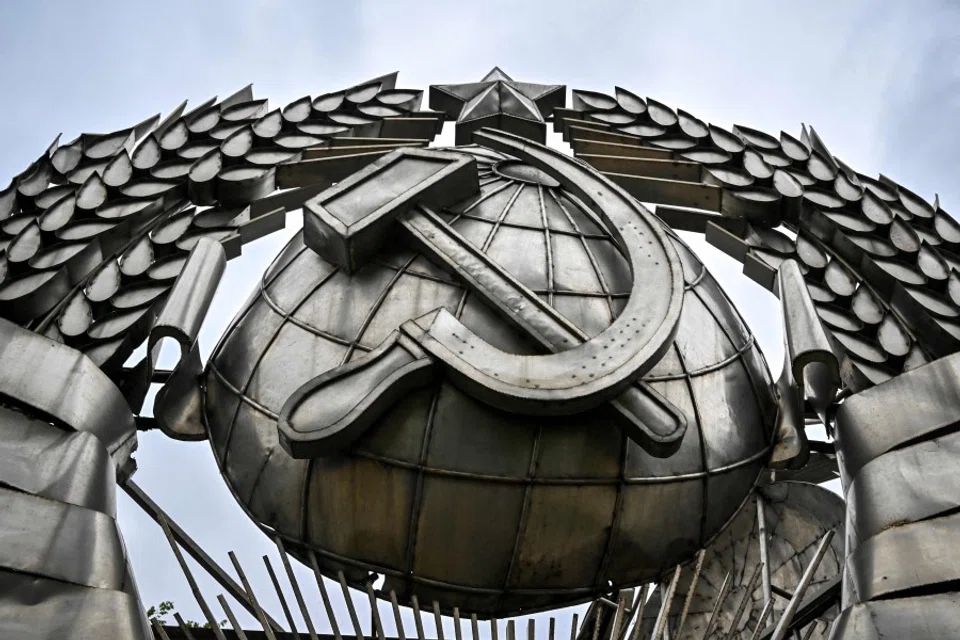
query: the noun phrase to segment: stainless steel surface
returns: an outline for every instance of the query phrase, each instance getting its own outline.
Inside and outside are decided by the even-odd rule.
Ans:
[[[732,576],[732,572],[728,572],[725,577],[718,590],[714,600],[714,604],[708,617],[700,640],[707,640],[715,628],[718,616],[723,607],[729,592]]]
[[[848,548],[844,585],[844,606],[871,597],[894,598],[955,589],[950,577],[953,564],[944,541],[955,526],[949,515],[960,501],[950,476],[955,417],[958,298],[954,272],[960,264],[958,223],[941,208],[884,176],[875,179],[854,171],[833,155],[812,127],[803,127],[799,139],[783,132],[779,138],[740,126],[729,132],[657,105],[656,112],[638,105],[653,105],[619,91],[615,97],[593,92],[574,92],[574,110],[556,110],[555,128],[571,141],[576,154],[628,188],[636,197],[665,205],[657,208],[666,222],[706,234],[707,240],[744,263],[744,274],[780,294],[784,303],[788,359],[778,386],[781,404],[775,461],[793,460],[788,475],[823,477],[812,470],[822,452],[803,455],[803,421],[813,413],[837,439],[839,469],[848,501],[847,524]],[[795,338],[815,339],[821,383],[802,382],[791,369],[791,332]],[[790,265],[792,291],[808,290],[808,300],[791,314],[784,298],[784,267]],[[917,627],[900,626],[904,637],[923,635],[920,619],[911,619]],[[701,164],[701,176],[690,166],[657,164],[671,159]],[[868,608],[851,609],[850,619],[866,620]],[[908,560],[907,547],[920,550],[916,561]],[[735,193],[754,201],[733,203]],[[844,622],[842,637],[855,637]],[[670,125],[671,118],[680,120],[679,129]],[[832,395],[839,377],[841,392]]]
[[[775,411],[771,382],[752,338],[717,285],[688,249],[666,232],[682,271],[684,302],[675,340],[644,381],[683,412],[689,427],[678,452],[659,460],[626,439],[610,418],[593,414],[552,419],[548,427],[486,407],[441,379],[421,391],[409,394],[346,453],[336,459],[294,460],[281,449],[275,423],[285,400],[303,383],[368,353],[405,321],[443,306],[485,341],[508,353],[530,355],[536,348],[443,270],[401,246],[387,247],[376,261],[348,276],[305,248],[299,236],[283,251],[213,357],[205,377],[208,426],[214,451],[232,490],[254,519],[279,531],[291,553],[302,558],[311,547],[323,572],[332,576],[340,568],[355,585],[373,570],[386,576],[384,591],[393,589],[402,601],[413,595],[486,615],[589,599],[608,578],[618,584],[636,584],[688,557],[719,531],[752,486],[766,457]],[[481,194],[438,213],[443,220],[589,336],[596,336],[618,316],[632,284],[628,265],[593,210],[565,190],[494,174],[493,167],[508,157],[495,151],[470,146],[484,183]],[[581,552],[571,557],[553,532],[563,530],[576,537]],[[461,547],[467,531],[488,541],[484,548]],[[552,563],[557,572],[547,577],[536,568]],[[653,506],[666,502],[685,507],[667,511]]]
[[[867,540],[888,529],[909,522],[918,522],[943,515],[960,507],[960,474],[957,469],[960,456],[960,434],[951,433],[894,450],[867,463],[849,484],[846,493],[848,513],[847,549],[851,552],[859,546],[861,540]]]
[[[874,389],[847,398],[837,413],[837,435],[840,454],[840,470],[846,485],[850,484],[866,464],[902,446],[923,441],[929,441],[950,433],[960,418],[960,407],[942,400],[960,395],[960,355],[953,355],[938,360],[897,377]]]
[[[881,640],[885,638],[915,638],[946,639],[960,637],[960,621],[956,616],[960,600],[955,592],[864,603],[845,609],[834,625],[830,640]]]
[[[679,410],[649,387],[632,384],[632,380],[661,355],[675,326],[672,316],[678,315],[679,305],[671,299],[665,319],[639,317],[637,308],[656,314],[659,309],[648,301],[664,297],[663,278],[680,275],[679,265],[669,252],[655,257],[674,268],[650,275],[650,264],[642,265],[655,286],[636,280],[619,320],[591,339],[430,211],[411,207],[416,196],[440,188],[447,198],[466,185],[465,194],[473,195],[475,181],[457,176],[465,169],[475,174],[475,163],[465,161],[468,156],[400,149],[309,203],[304,239],[313,250],[342,267],[345,255],[352,264],[375,245],[368,239],[361,250],[352,238],[362,229],[382,239],[388,231],[371,231],[385,219],[399,216],[395,231],[408,234],[417,250],[444,267],[527,336],[559,355],[551,358],[513,355],[494,348],[441,308],[416,321],[407,321],[369,356],[326,373],[297,390],[285,405],[280,418],[281,443],[297,458],[337,452],[349,445],[402,395],[429,382],[428,357],[443,365],[452,382],[474,397],[504,411],[536,415],[575,414],[596,406],[628,385],[612,407],[625,421],[627,435],[653,454],[666,456],[678,449],[686,424]],[[414,183],[389,187],[402,193],[400,200],[387,200],[377,182],[385,171],[403,172],[405,167]],[[326,210],[343,197],[350,194],[349,226]],[[640,325],[617,349],[616,339],[631,328]],[[608,227],[626,227],[625,221],[606,220]],[[641,248],[637,238],[632,238],[634,259]],[[310,230],[322,227],[312,245]]]
[[[954,486],[955,457],[950,455],[955,445],[960,409],[950,403],[957,377],[958,355],[951,355],[915,369],[885,383],[847,398],[837,415],[838,451],[840,455],[840,468],[848,498],[848,520],[850,547],[844,576],[843,597],[846,606],[878,600],[904,599],[904,604],[917,594],[955,594],[958,564],[953,555],[959,523],[954,513],[960,502]],[[841,633],[851,634],[864,612],[873,608],[853,608]],[[934,625],[944,625],[947,619],[934,615]],[[897,605],[878,604],[879,610]],[[930,606],[936,599],[922,602]]]
[[[296,104],[283,112],[289,121],[310,130],[299,137],[274,126],[263,101],[255,101],[249,86],[219,102],[215,98],[187,112],[183,103],[161,122],[159,116],[112,134],[83,136],[58,148],[55,144],[4,193],[16,198],[0,197],[0,396],[17,408],[0,407],[0,482],[23,493],[4,492],[6,549],[2,565],[98,587],[94,595],[45,586],[35,612],[64,615],[46,619],[17,611],[17,599],[5,592],[0,597],[0,635],[23,637],[130,637],[149,637],[113,518],[115,514],[115,480],[125,481],[135,468],[136,425],[158,425],[172,437],[205,438],[200,412],[199,375],[202,369],[196,339],[226,258],[238,256],[241,245],[283,226],[285,212],[321,191],[310,180],[339,179],[368,160],[342,149],[322,167],[301,167],[303,141],[331,147],[330,134],[385,136],[383,148],[430,141],[438,130],[441,114],[408,115],[419,108],[420,92],[395,89],[395,74],[341,92],[339,107],[314,109],[309,98],[307,118],[298,120]],[[181,347],[181,359],[155,398],[153,419],[137,415],[153,379],[158,342],[172,337]],[[143,341],[149,341],[147,358],[132,367],[123,364]],[[250,204],[249,199],[268,194],[280,180],[280,187],[306,185]],[[127,617],[118,597],[128,597],[134,606]],[[282,162],[289,168],[278,179],[274,165]],[[18,633],[24,620],[31,621],[29,632]],[[80,555],[66,559],[66,548]],[[335,94],[320,100],[328,106]]]
[[[150,333],[147,350],[154,359],[158,356],[160,341],[166,338],[174,339],[179,347],[179,356],[170,377],[157,394],[154,401],[153,414],[159,427],[166,435],[179,439],[198,440],[206,437],[202,421],[200,377],[203,367],[199,354],[198,335],[226,265],[225,254],[221,244],[208,238],[201,238],[191,251],[180,274],[171,289],[166,302]]]
[[[839,367],[829,339],[805,284],[799,264],[794,260],[784,260],[777,271],[776,292],[781,301],[785,349],[784,368],[777,385],[780,396],[780,409],[777,426],[778,441],[771,458],[771,467],[800,467],[809,460],[809,452],[805,432],[805,407],[808,402],[821,416],[833,402],[840,383]]]
[[[800,140],[784,133],[778,138],[738,125],[732,133],[711,125],[667,127],[657,123],[654,114],[626,108],[615,96],[576,91],[575,110],[557,110],[554,127],[572,141],[576,154],[622,183],[639,199],[662,204],[665,218],[691,230],[706,231],[707,239],[745,263],[745,274],[772,289],[779,264],[790,258],[797,259],[839,360],[844,384],[854,392],[956,350],[959,345],[951,332],[958,308],[949,294],[943,294],[950,269],[958,263],[956,222],[935,203],[931,204],[887,178],[877,180],[856,172],[834,158],[812,128],[804,127]],[[702,176],[652,177],[650,166],[631,161],[642,154],[661,159],[671,158],[701,164]],[[658,106],[656,117],[677,120],[677,112]],[[781,234],[775,227],[783,228],[792,235]],[[607,145],[599,155],[597,145]]]
[[[396,240],[395,220],[419,204],[440,207],[453,204],[478,192],[479,188],[474,157],[468,155],[407,148],[393,151],[308,201],[305,206],[304,240],[308,247],[329,262],[352,274],[380,253],[383,245]]]
[[[774,136],[740,125],[729,131],[619,87],[613,95],[577,90],[568,109],[563,86],[515,82],[497,67],[479,83],[430,87],[431,111],[420,110],[422,91],[397,89],[395,73],[273,110],[249,88],[116,131],[54,142],[0,194],[0,493],[3,502],[0,631],[26,637],[150,637],[114,518],[114,482],[133,474],[136,429],[157,426],[176,438],[209,438],[228,485],[249,515],[317,573],[338,577],[357,636],[363,636],[347,584],[399,604],[425,597],[438,624],[441,612],[500,615],[598,598],[583,637],[688,636],[715,619],[718,634],[769,637],[805,627],[805,637],[825,637],[843,568],[843,607],[833,637],[956,635],[957,427],[960,336],[960,225],[941,208],[886,177],[870,178],[839,161],[812,127]],[[204,370],[196,339],[225,262],[335,184],[365,184],[364,201],[327,202],[341,220],[364,213],[375,234],[335,233],[307,216],[307,248],[298,236],[278,258]],[[310,381],[360,372],[379,356],[388,378],[399,348],[417,367],[418,382],[382,394],[376,385],[350,384],[373,407],[345,441],[315,459],[294,459],[282,447],[276,426],[287,398]],[[743,273],[781,297],[787,358],[775,389],[753,339],[720,289],[682,242],[660,223],[695,232],[745,264]],[[846,534],[832,541],[805,597],[800,572],[819,534],[839,529],[839,507],[821,491],[778,482],[762,488],[763,505],[744,499],[759,480],[832,477],[838,467],[846,497]],[[468,166],[464,191],[445,178],[438,201],[406,179],[423,170],[376,173],[398,157],[427,159],[446,154]],[[634,611],[617,588],[659,582],[645,620]],[[181,359],[173,372],[155,372],[156,345],[166,336],[181,344]],[[220,581],[257,613],[269,638],[275,625],[257,603],[241,570],[242,590],[228,577]],[[422,152],[446,120],[456,119],[457,149]],[[580,160],[541,147],[550,118]],[[806,441],[810,420],[822,424],[837,444]],[[152,417],[138,415],[153,381],[162,384]],[[205,555],[171,522],[166,531],[197,558]],[[336,619],[322,581],[317,584],[337,638]],[[148,356],[130,367],[126,361],[146,340]],[[371,571],[386,576],[382,591],[373,593]],[[364,403],[336,392],[351,412]],[[658,204],[656,219],[638,201]]]
[[[960,524],[960,514],[952,514],[929,520],[901,524],[881,532],[862,542],[847,558],[845,593],[849,602],[857,603],[888,597],[900,593],[915,593],[920,589],[955,583],[960,577],[960,550],[956,544],[957,529]]]
[[[0,484],[36,496],[101,512],[116,518],[115,480],[116,470],[107,450],[97,438],[88,432],[68,432],[12,409],[0,407],[0,459],[4,460],[0,468]]]
[[[549,117],[554,109],[565,105],[566,87],[561,85],[543,85],[514,81],[496,66],[480,82],[454,85],[434,85],[430,87],[430,107],[444,113],[447,119],[456,120],[456,144],[460,145],[472,143],[472,133],[484,127],[492,127],[509,132],[543,143],[545,139],[545,119]]]
[[[136,595],[109,589],[92,588],[25,574],[0,570],[0,636],[20,640],[59,640],[65,638],[80,640],[149,640],[152,636]]]
[[[136,429],[131,413],[120,391],[89,358],[71,348],[25,330],[0,317],[0,392],[3,396],[52,418],[59,423],[77,431],[89,432],[96,437],[111,455],[119,475],[130,463],[130,455],[136,447]]]
[[[54,501],[7,489],[0,488],[0,510],[4,515],[0,528],[0,569],[34,574],[84,586],[121,591],[125,587],[126,572],[125,555],[114,519],[107,514],[77,506]],[[77,549],[95,549],[98,553],[95,557],[77,556]]]
[[[137,447],[133,416],[119,390],[85,355],[0,319],[0,545],[0,637],[33,638],[150,638],[116,520],[115,482],[128,476],[135,467],[129,454]]]

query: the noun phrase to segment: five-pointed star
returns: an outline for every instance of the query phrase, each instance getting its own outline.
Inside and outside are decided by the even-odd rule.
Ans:
[[[480,82],[450,85],[431,85],[430,107],[446,113],[449,118],[455,118],[459,124],[480,119],[506,115],[537,123],[543,123],[556,107],[563,107],[565,99],[565,85],[545,85],[516,82],[498,67],[494,67]]]

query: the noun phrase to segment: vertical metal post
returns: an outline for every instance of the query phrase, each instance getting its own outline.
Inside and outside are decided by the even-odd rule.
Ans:
[[[435,619],[435,623],[437,631],[437,636],[438,640],[444,640],[444,635],[443,630],[442,619],[439,604],[435,599],[432,603],[432,606]]]
[[[342,638],[334,611],[333,612],[332,604],[316,559],[316,556],[312,551],[308,554],[322,600],[327,617],[331,627],[335,640],[342,640]]]
[[[698,584],[706,553],[706,549],[702,549],[698,555],[694,571],[688,591],[676,629],[676,635],[678,639],[682,637],[682,631],[685,624],[696,588]]]
[[[385,640],[385,635],[383,630],[381,618],[380,619],[378,604],[375,592],[371,583],[367,583],[366,589],[370,604],[371,610],[372,624],[376,637],[380,640]]]
[[[630,633],[630,640],[637,640],[642,622],[642,615],[645,608],[650,589],[650,584],[648,583],[643,585],[634,603],[633,611],[631,611],[631,618],[633,621],[633,627]]]
[[[262,558],[268,573],[268,575],[274,587],[281,605],[282,610],[286,620],[291,629],[294,640],[301,640],[290,610],[277,577],[268,556],[264,555]]]
[[[251,586],[242,568],[233,551],[229,551],[228,555],[241,580],[247,596],[252,603],[256,612],[256,616],[269,640],[276,640],[273,630],[267,621],[266,616],[255,596]]]
[[[422,616],[417,596],[413,595],[411,598],[411,604],[414,614],[415,624],[418,640],[425,640],[425,634],[423,626]]]
[[[701,640],[707,640],[709,637],[716,622],[721,607],[727,596],[732,578],[731,572],[727,572],[719,591],[710,617],[706,626]]]
[[[617,640],[620,626],[622,619],[625,605],[623,597],[618,598],[617,606],[611,628],[609,640]]]
[[[772,611],[773,601],[769,600],[765,605],[758,620],[756,627],[751,635],[750,640],[757,640],[765,627],[767,619]]]
[[[454,607],[453,613],[454,623],[455,636],[456,640],[462,640],[462,635],[460,615],[459,608]]]
[[[184,558],[176,541],[173,536],[166,518],[161,518],[161,525],[165,535],[170,545],[193,594],[204,615],[218,640],[226,640],[224,635],[201,593],[198,585]]]
[[[669,584],[667,591],[664,595],[660,611],[650,640],[659,640],[666,626],[672,601],[679,579],[681,572],[681,567],[678,565],[675,570],[674,575]]]
[[[355,606],[349,591],[343,571],[338,571],[338,581],[341,587],[345,603],[347,606],[349,615],[352,622],[357,640],[364,640],[364,638]]]
[[[758,534],[760,554],[760,560],[762,567],[762,584],[764,603],[766,605],[772,601],[771,576],[769,563],[768,538],[765,517],[765,503],[763,498],[758,492],[756,495]]]
[[[311,640],[319,640],[312,622],[311,617],[305,603],[299,584],[293,571],[287,554],[280,538],[276,536],[275,540],[283,566],[296,598],[300,611],[308,630],[308,634]]]
[[[752,595],[756,588],[757,581],[763,570],[763,563],[758,563],[744,592],[743,596],[729,628],[726,633],[729,636],[734,634],[745,611],[748,603],[752,600]]]
[[[406,640],[405,631],[403,625],[401,613],[395,591],[391,588],[389,595],[397,629],[398,640]]]
[[[783,640],[786,636],[791,622],[815,573],[827,551],[834,535],[835,531],[831,528],[821,540],[811,561],[801,578],[794,593],[778,623],[771,640]]]
[[[232,610],[223,595],[218,595],[217,599],[228,619],[234,632],[239,640],[248,640],[241,626],[237,620]]]

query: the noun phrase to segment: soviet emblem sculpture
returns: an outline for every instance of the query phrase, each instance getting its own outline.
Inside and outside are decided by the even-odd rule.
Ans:
[[[161,523],[192,585],[181,544],[275,637],[284,632],[252,595],[213,563],[132,481],[137,430],[155,428],[179,440],[208,440],[226,483],[247,515],[277,542],[310,635],[315,634],[286,554],[315,570],[330,627],[340,636],[322,576],[390,600],[402,636],[401,605],[413,606],[421,639],[420,602],[459,620],[511,616],[592,601],[577,638],[760,638],[954,637],[960,629],[953,598],[960,565],[951,554],[958,500],[955,435],[960,339],[960,225],[938,207],[886,178],[870,179],[837,160],[812,129],[778,138],[741,126],[731,132],[620,88],[612,95],[576,90],[567,109],[565,86],[516,82],[497,68],[478,83],[430,87],[430,110],[421,109],[422,92],[395,88],[396,74],[272,110],[249,89],[116,132],[53,145],[0,195],[0,532],[14,544],[0,548],[0,637],[163,637],[177,631],[146,620],[115,523],[116,483]],[[781,300],[786,358],[777,383],[736,308],[675,230],[703,233]],[[283,226],[285,212],[302,208],[305,225],[269,267],[206,364],[199,357],[196,338],[228,259],[239,255],[242,244]],[[170,371],[157,370],[158,345],[166,337],[180,343],[180,362]],[[445,119],[454,121],[456,147],[429,148]],[[572,145],[573,156],[546,145],[547,122]],[[832,442],[809,441],[806,423],[825,425]],[[816,484],[840,476],[846,501]],[[150,384],[161,385],[150,416],[141,413]],[[124,364],[143,342],[147,355],[131,368]],[[919,544],[925,552],[917,562],[903,560]]]

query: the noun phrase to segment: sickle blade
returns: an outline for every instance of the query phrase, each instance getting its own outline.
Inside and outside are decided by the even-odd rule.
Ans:
[[[420,202],[444,206],[468,184],[464,170],[476,177],[476,165],[468,166],[461,154],[414,149],[397,150],[317,197],[306,206],[305,241],[311,250],[351,271],[374,256],[386,240],[401,234],[420,252],[451,273],[545,351],[546,355],[520,355],[503,352],[481,339],[443,307],[405,324],[380,347],[360,361],[342,366],[303,385],[283,406],[278,426],[284,448],[297,458],[337,453],[356,438],[413,385],[427,383],[432,363],[442,366],[451,382],[479,400],[508,412],[543,416],[568,415],[604,406],[618,415],[627,434],[652,454],[666,458],[678,448],[687,425],[683,413],[648,386],[637,382],[672,344],[682,300],[682,281],[679,263],[668,240],[651,216],[616,186],[576,161],[509,134],[486,131],[478,134],[550,175],[589,204],[619,242],[635,275],[630,298],[620,316],[598,336],[590,338]],[[380,183],[386,176],[393,180],[388,189]]]

